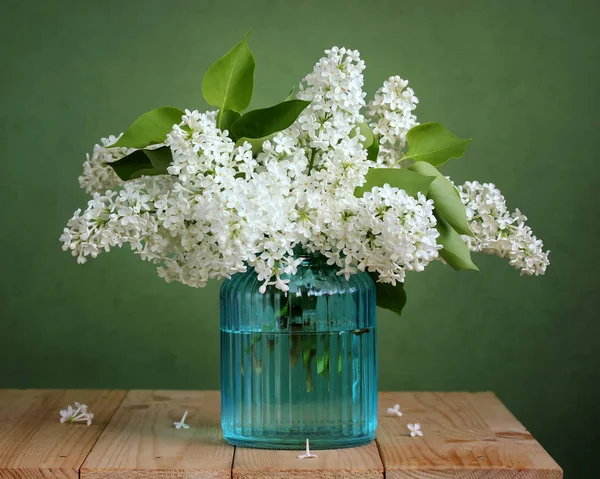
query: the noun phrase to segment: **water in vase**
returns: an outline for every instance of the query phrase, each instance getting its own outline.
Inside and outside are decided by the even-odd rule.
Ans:
[[[377,394],[377,374],[373,357],[376,347],[375,328],[323,332],[246,332],[221,330],[222,365],[223,371],[222,391],[224,414],[222,420],[223,431],[228,441],[246,446],[288,448],[300,448],[308,437],[314,448],[341,447],[339,437],[345,438],[345,446],[363,444],[373,439],[376,424]]]

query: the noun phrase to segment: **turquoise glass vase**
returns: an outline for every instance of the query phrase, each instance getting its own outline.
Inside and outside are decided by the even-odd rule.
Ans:
[[[289,292],[285,293],[270,285],[263,295],[258,291],[261,284],[252,268],[223,282],[221,289],[221,381],[222,427],[225,440],[235,446],[284,449],[302,449],[308,438],[315,449],[338,448],[364,445],[374,440],[377,423],[377,360],[375,286],[368,274],[359,272],[347,280],[319,254],[302,253],[303,260],[294,276],[289,277]]]

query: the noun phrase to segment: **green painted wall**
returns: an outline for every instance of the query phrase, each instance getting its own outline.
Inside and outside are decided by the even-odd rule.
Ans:
[[[596,1],[357,1],[102,1],[3,1],[0,6],[1,171],[0,176],[0,387],[218,388],[218,283],[199,291],[159,280],[152,267],[123,249],[79,267],[60,247],[58,236],[74,209],[85,205],[86,197],[76,183],[85,154],[101,136],[122,131],[139,113],[164,105],[205,109],[199,84],[207,67],[251,29],[251,46],[258,64],[254,106],[265,106],[282,99],[330,45],[359,48],[367,65],[365,86],[371,95],[390,74],[408,77],[421,102],[417,112],[421,121],[439,120],[460,135],[475,138],[465,158],[448,163],[445,171],[458,181],[473,179],[497,183],[513,207],[520,207],[552,253],[549,274],[540,278],[520,277],[505,261],[491,257],[476,257],[482,273],[456,273],[438,264],[408,279],[409,302],[402,319],[380,313],[380,389],[494,390],[573,478],[591,477],[598,420],[595,397],[599,392],[597,259],[599,150],[598,101],[600,38],[596,30],[600,9]]]

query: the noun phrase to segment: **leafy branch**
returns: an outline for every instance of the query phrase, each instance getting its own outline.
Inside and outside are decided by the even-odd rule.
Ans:
[[[471,260],[468,248],[460,235],[471,235],[464,207],[454,186],[436,169],[452,158],[461,158],[471,140],[459,138],[439,123],[418,124],[407,133],[408,150],[400,161],[411,164],[408,168],[373,168],[368,171],[365,184],[357,188],[354,193],[358,197],[378,186],[388,185],[400,188],[415,197],[420,193],[433,200],[439,235],[438,241],[443,247],[439,254],[456,270],[478,270]],[[294,123],[310,102],[293,98],[293,90],[283,102],[270,107],[243,112],[250,106],[254,90],[255,61],[249,47],[248,35],[211,66],[203,77],[202,94],[209,104],[218,107],[217,124],[239,147],[248,141],[256,155],[265,142]],[[124,182],[145,176],[166,174],[173,159],[169,147],[152,147],[163,143],[175,124],[180,124],[184,111],[171,107],[164,107],[142,114],[111,147],[134,148],[134,152],[115,162],[109,164]],[[388,309],[400,314],[407,298],[401,283],[394,286],[377,282],[377,275],[371,275],[376,282],[378,306]],[[357,124],[352,135],[359,134],[368,159],[375,162],[379,153],[379,140],[367,123]],[[302,343],[300,353],[305,363],[313,361],[313,349]],[[308,163],[309,174],[314,167],[317,151],[312,149]],[[318,371],[329,367],[327,358],[317,358]]]
[[[202,93],[208,103],[219,108],[217,116],[217,127],[226,132],[238,147],[247,142],[251,144],[253,153],[260,151],[264,142],[272,137],[278,132],[291,126],[310,102],[291,98],[293,90],[285,101],[268,108],[252,110],[242,114],[249,105],[253,96],[255,61],[248,45],[248,34],[244,39],[210,67],[204,76],[202,83]],[[134,148],[138,150],[109,165],[123,181],[131,180],[144,176],[166,174],[167,168],[172,162],[172,156],[169,148],[162,149],[159,158],[146,147],[163,143],[175,124],[179,124],[185,112],[174,107],[163,107],[146,113],[139,117],[111,147]]]

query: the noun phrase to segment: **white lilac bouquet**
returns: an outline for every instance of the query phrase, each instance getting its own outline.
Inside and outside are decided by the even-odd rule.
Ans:
[[[158,264],[158,274],[167,281],[178,281],[193,287],[203,287],[209,279],[227,278],[252,266],[262,283],[261,292],[272,286],[284,292],[301,259],[293,253],[296,246],[321,254],[345,276],[366,270],[376,280],[378,304],[399,313],[404,303],[403,283],[407,271],[422,271],[433,260],[443,260],[456,270],[476,269],[469,252],[481,251],[505,257],[525,275],[544,274],[549,261],[542,244],[525,224],[526,218],[519,210],[509,211],[501,192],[492,184],[469,182],[457,186],[436,169],[451,158],[461,158],[470,140],[457,137],[438,123],[418,123],[414,111],[419,101],[405,79],[390,76],[368,104],[362,89],[364,64],[357,51],[333,47],[283,102],[268,108],[247,111],[253,92],[255,63],[246,38],[208,69],[202,84],[203,96],[216,110],[203,112],[165,107],[147,113],[138,118],[124,134],[103,139],[84,163],[80,184],[92,197],[85,210],[77,209],[61,236],[64,250],[70,250],[79,263],[126,242],[143,259]]]

